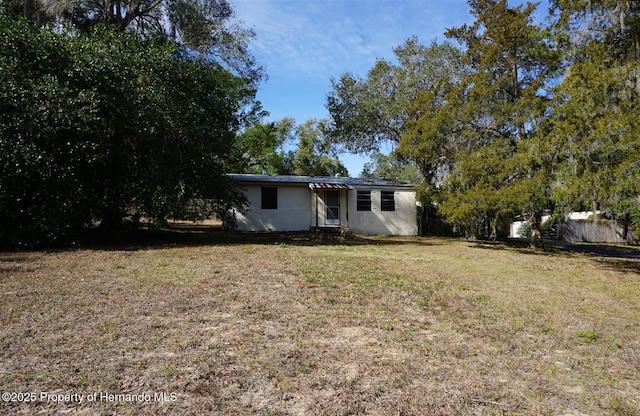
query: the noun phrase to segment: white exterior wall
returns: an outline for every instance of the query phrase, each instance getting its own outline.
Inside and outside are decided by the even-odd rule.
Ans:
[[[241,231],[263,232],[268,231],[307,231],[316,224],[320,227],[333,226],[325,224],[326,211],[324,201],[324,190],[313,191],[306,184],[300,185],[265,183],[263,184],[243,184],[249,205],[245,213],[236,212],[237,229]],[[348,226],[353,233],[367,235],[417,235],[418,231],[415,192],[410,190],[394,190],[395,211],[381,211],[381,189],[371,189],[371,211],[357,211],[357,190],[340,191],[340,227]],[[277,187],[278,209],[261,209],[262,187]]]
[[[510,233],[509,237],[512,238],[521,238],[521,231],[520,233],[522,226],[527,222],[525,221],[516,221],[510,224]]]
[[[509,238],[523,238],[522,236],[521,229],[524,224],[528,223],[528,221],[515,221],[510,224],[510,231]],[[552,217],[549,215],[543,215],[541,218],[541,224],[542,224],[549,220]]]
[[[357,190],[349,191],[349,226],[350,230],[357,234],[372,235],[418,235],[416,199],[416,192],[411,190],[394,190],[395,206],[395,211],[381,211],[381,189],[371,189],[371,211],[357,211]],[[369,190],[360,188],[360,190]]]
[[[308,231],[311,223],[311,191],[307,185],[301,186],[289,186],[281,184],[266,183],[262,185],[244,185],[249,205],[246,213],[236,213],[237,229],[241,231]],[[261,210],[262,187],[278,187],[277,195],[278,209]]]

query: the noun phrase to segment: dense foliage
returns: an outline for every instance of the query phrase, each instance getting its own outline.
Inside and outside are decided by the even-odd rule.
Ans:
[[[640,183],[640,62],[640,5],[636,2],[606,0],[594,2],[580,1],[554,1],[557,13],[556,30],[565,35],[567,59],[571,64],[562,83],[558,88],[558,101],[551,118],[552,130],[548,138],[557,149],[561,149],[563,163],[559,165],[557,179],[554,189],[555,197],[562,205],[598,209],[621,221],[626,231],[632,226],[640,232]]]
[[[25,17],[40,27],[64,28],[73,34],[89,34],[99,25],[109,25],[114,31],[133,33],[142,39],[170,40],[200,59],[209,60],[213,58],[228,70],[250,82],[255,86],[264,76],[264,68],[256,64],[255,60],[248,50],[249,41],[256,35],[253,31],[233,22],[234,11],[229,0],[67,0],[0,0],[0,6],[12,17]]]
[[[544,184],[548,177],[547,155],[534,145],[540,134],[540,124],[549,108],[551,84],[560,66],[560,53],[545,31],[533,22],[534,5],[530,2],[525,6],[509,7],[506,1],[474,0],[469,2],[475,21],[473,25],[449,29],[446,34],[465,47],[464,59],[470,70],[458,85],[460,91],[451,102],[465,116],[460,118],[458,135],[464,137],[465,149],[460,149],[457,155],[459,162],[449,184],[449,191],[442,206],[443,213],[470,236],[475,237],[487,228],[495,236],[500,224],[508,224],[514,213],[524,213],[530,222],[532,245],[541,245],[540,218],[543,210],[549,207],[550,195]]]
[[[425,228],[442,213],[457,231],[471,237],[503,236],[511,219],[520,214],[530,221],[532,246],[541,246],[540,221],[542,211],[597,210],[622,223],[625,230],[640,230],[640,8],[637,2],[617,0],[552,0],[547,24],[536,23],[537,4],[510,6],[506,0],[468,0],[473,23],[446,30],[448,41],[423,45],[414,36],[394,50],[394,60],[378,60],[364,78],[347,73],[334,80],[326,101],[331,120],[310,120],[298,126],[290,119],[268,124],[258,122],[262,113],[254,91],[264,74],[246,48],[254,33],[230,22],[234,12],[227,0],[122,0],[118,1],[0,0],[0,242],[27,246],[63,238],[91,225],[114,230],[143,216],[160,223],[171,217],[194,218],[214,213],[222,216],[243,199],[225,178],[224,172],[347,176],[336,149],[375,155],[362,174],[423,181],[418,189]],[[390,156],[375,153],[389,142],[396,149]]]
[[[544,209],[567,210],[599,209],[622,221],[627,228],[640,225],[639,188],[640,133],[638,129],[640,88],[640,8],[637,3],[617,0],[585,1],[553,1],[547,25],[534,23],[537,5],[532,3],[513,7],[504,0],[468,0],[474,23],[447,30],[446,36],[459,43],[460,49],[446,42],[422,47],[414,37],[395,50],[397,65],[380,60],[363,80],[348,73],[334,81],[326,102],[333,120],[333,138],[352,150],[376,151],[380,142],[386,140],[398,144],[397,151],[419,167],[422,174],[421,198],[424,203],[434,203],[458,231],[470,237],[494,237],[506,234],[508,223],[517,215],[523,215],[530,221],[532,246],[541,246],[540,219]]]
[[[396,181],[418,184],[421,182],[421,175],[415,164],[410,163],[406,158],[392,151],[390,154],[386,155],[380,152],[372,153],[370,162],[365,163],[360,176],[367,178],[383,178]]]
[[[285,118],[279,121],[269,123],[257,122],[247,127],[239,134],[228,164],[229,170],[234,173],[276,175],[291,174],[292,170],[290,153],[286,150],[287,145],[295,140],[293,134],[295,122],[292,118]]]
[[[112,26],[97,25],[89,32],[74,37],[39,28],[26,20],[1,16],[0,21],[0,202],[0,238],[5,244],[30,245],[48,242],[70,235],[88,225],[97,225],[110,230],[121,227],[124,219],[145,216],[159,223],[172,216],[184,217],[193,199],[207,199],[207,211],[223,215],[230,205],[241,203],[241,199],[224,177],[225,161],[232,148],[242,108],[254,96],[254,90],[245,79],[235,76],[213,61],[195,60],[173,42],[145,40],[134,34],[117,32]]]
[[[235,172],[241,173],[277,175],[328,176],[348,176],[347,169],[338,158],[339,148],[329,139],[327,129],[328,120],[310,119],[300,125],[295,126],[295,121],[290,118],[285,118],[279,121],[268,123],[257,122],[240,133],[229,164],[230,168]]]

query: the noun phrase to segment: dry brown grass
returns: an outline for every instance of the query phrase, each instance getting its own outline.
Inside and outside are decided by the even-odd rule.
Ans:
[[[544,254],[508,247],[426,238],[361,238],[356,241],[317,243],[299,239],[275,240],[263,237],[236,236],[228,240],[217,238],[213,244],[184,244],[21,253],[0,253],[0,391],[38,394],[36,403],[0,402],[0,414],[160,414],[461,415],[539,414],[544,415],[637,415],[640,398],[640,261],[603,258],[558,251]],[[86,395],[94,392],[114,394],[148,394],[153,399],[146,402],[128,400],[87,402]],[[82,403],[39,401],[42,392],[85,395]],[[153,401],[156,392],[175,393],[175,401]]]

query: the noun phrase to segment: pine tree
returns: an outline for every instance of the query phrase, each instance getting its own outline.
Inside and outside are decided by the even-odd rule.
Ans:
[[[548,206],[550,194],[546,185],[552,161],[535,152],[543,147],[534,143],[539,133],[538,126],[548,111],[550,95],[549,90],[559,68],[560,55],[550,40],[549,32],[532,22],[537,5],[529,3],[525,6],[509,7],[506,0],[469,0],[471,11],[476,20],[473,24],[451,29],[445,34],[466,46],[465,62],[471,69],[469,75],[462,83],[452,107],[457,109],[463,147],[458,154],[459,163],[452,176],[448,200],[443,205],[444,212],[453,222],[465,227],[468,234],[474,236],[483,229],[494,235],[498,224],[505,223],[516,213],[523,213],[529,218],[532,228],[531,246],[538,247],[542,245],[539,220],[543,209]],[[467,203],[475,209],[464,208],[466,214],[461,211]]]

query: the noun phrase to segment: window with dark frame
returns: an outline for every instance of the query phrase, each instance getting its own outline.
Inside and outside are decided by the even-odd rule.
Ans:
[[[393,191],[381,191],[381,211],[395,211],[395,192]]]
[[[277,196],[277,187],[262,187],[261,192],[262,190],[261,201],[261,209],[269,209],[273,210],[277,209],[278,205]]]
[[[357,211],[371,211],[371,192],[370,190],[366,190],[364,191],[358,190],[357,193]]]

